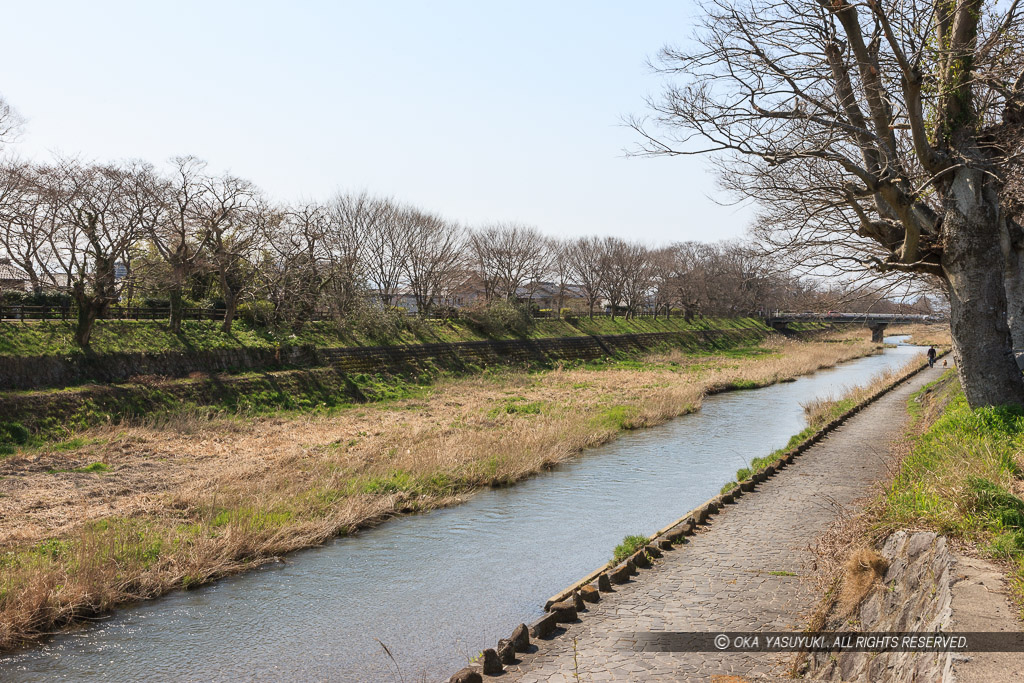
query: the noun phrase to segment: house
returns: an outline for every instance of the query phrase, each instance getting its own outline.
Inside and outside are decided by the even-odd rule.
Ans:
[[[31,283],[28,274],[23,270],[12,263],[9,258],[0,258],[0,292],[9,291],[14,291],[25,292],[31,290]]]
[[[560,287],[558,283],[547,281],[539,281],[534,283],[530,283],[518,289],[516,295],[520,301],[529,301],[539,309],[557,311],[561,302],[561,308],[568,308],[578,313],[587,310],[586,299],[580,286],[568,283]]]

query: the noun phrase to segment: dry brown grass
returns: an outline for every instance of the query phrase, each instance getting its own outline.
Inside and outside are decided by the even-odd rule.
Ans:
[[[580,367],[535,373],[513,371],[441,381],[421,398],[354,407],[329,414],[211,420],[185,415],[128,427],[97,429],[83,436],[93,441],[74,451],[41,450],[0,461],[0,609],[0,647],[9,647],[79,616],[99,613],[125,601],[151,597],[181,586],[188,587],[404,512],[452,504],[481,486],[510,484],[613,438],[620,430],[648,426],[699,408],[703,394],[728,388],[766,385],[872,352],[876,348],[860,332],[850,344],[773,341],[766,355],[693,356],[674,352],[650,356],[641,363],[617,363],[606,368]],[[111,468],[105,473],[49,472],[76,468],[94,462],[104,462]]]
[[[927,325],[916,324],[889,327],[886,331],[885,336],[910,335],[910,342],[919,345],[930,345],[938,347],[947,348],[951,347],[951,333],[948,324],[941,324]]]
[[[910,360],[900,368],[889,369],[875,374],[868,382],[848,389],[841,397],[825,396],[808,401],[802,404],[807,424],[815,428],[826,424],[851,408],[863,402],[874,394],[902,379],[915,370],[926,360],[922,353],[920,356]]]
[[[871,548],[860,548],[851,554],[844,566],[844,573],[841,591],[838,598],[837,607],[841,614],[848,616],[853,614],[872,588],[883,578],[888,566],[888,561]]]

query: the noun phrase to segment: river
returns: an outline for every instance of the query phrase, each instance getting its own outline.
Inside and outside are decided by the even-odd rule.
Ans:
[[[700,411],[648,429],[631,432],[568,463],[509,488],[482,491],[460,506],[395,519],[378,527],[288,556],[286,560],[205,587],[118,610],[111,618],[58,635],[39,646],[0,658],[0,679],[7,681],[271,680],[393,681],[443,680],[483,648],[492,647],[518,624],[538,618],[545,599],[610,559],[612,549],[626,534],[650,534],[710,497],[752,459],[780,447],[805,426],[801,404],[818,397],[836,395],[886,369],[905,364],[921,348],[903,345],[789,383],[707,397]],[[379,644],[387,644],[400,671]]]

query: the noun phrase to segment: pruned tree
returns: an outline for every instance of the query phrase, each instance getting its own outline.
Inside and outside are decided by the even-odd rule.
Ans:
[[[406,255],[405,277],[421,315],[430,315],[438,301],[443,299],[463,271],[465,263],[465,234],[461,227],[436,215],[408,209],[403,214],[404,232],[406,239],[404,251]]]
[[[594,237],[581,237],[569,243],[567,247],[568,253],[569,267],[575,282],[587,304],[589,317],[593,318],[595,306],[601,299],[605,269],[603,258],[603,245],[601,239]]]
[[[776,209],[770,228],[782,243],[823,253],[884,273],[905,272],[939,277],[949,293],[954,355],[970,406],[1024,402],[1024,380],[1012,357],[1004,268],[992,268],[1023,252],[1004,253],[1002,246],[1023,244],[1000,199],[1005,161],[1016,152],[1003,142],[1009,129],[1019,128],[1024,104],[1024,27],[1018,2],[874,0],[862,4],[839,0],[705,1],[701,23],[691,48],[661,50],[659,69],[671,79],[663,98],[653,101],[657,130],[641,119],[631,122],[644,137],[644,154],[716,154],[729,186]]]
[[[56,228],[50,237],[50,256],[59,267],[77,307],[78,316],[75,334],[76,343],[84,348],[89,345],[95,321],[106,314],[110,306],[119,300],[121,292],[131,276],[127,261],[128,250],[153,221],[158,220],[161,209],[160,201],[153,191],[153,171],[146,165],[136,162],[119,165],[83,165],[73,160],[63,160],[47,177],[46,190],[56,211]]]
[[[261,234],[261,222],[267,218],[268,204],[262,201],[256,187],[248,181],[229,174],[218,176],[202,176],[202,192],[194,200],[192,213],[200,234],[209,241],[210,263],[217,275],[220,292],[226,305],[221,330],[226,333],[230,332],[242,296],[255,287],[254,267],[250,260],[254,255],[254,247]]]

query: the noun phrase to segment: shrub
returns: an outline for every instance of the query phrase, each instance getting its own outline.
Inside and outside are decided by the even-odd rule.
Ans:
[[[464,311],[463,316],[468,326],[477,332],[485,336],[493,336],[510,333],[520,336],[526,336],[535,324],[528,307],[503,300],[497,300],[486,304],[473,307]]]
[[[8,444],[23,445],[27,443],[30,437],[30,432],[26,427],[17,422],[0,422],[0,444]]]
[[[345,322],[348,327],[363,334],[372,340],[383,342],[393,342],[401,337],[409,328],[409,319],[405,313],[396,309],[385,309],[378,306],[366,305],[359,308],[346,317]]]
[[[273,318],[274,314],[274,307],[270,301],[262,301],[247,302],[238,306],[237,314],[239,318],[245,322],[251,327],[265,327],[269,325]]]
[[[71,305],[71,299],[68,295],[55,293],[40,293],[38,294],[29,292],[5,290],[0,295],[0,302],[6,305],[41,306],[59,307]]]

